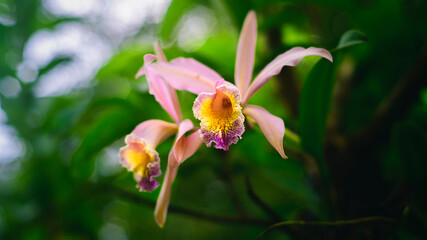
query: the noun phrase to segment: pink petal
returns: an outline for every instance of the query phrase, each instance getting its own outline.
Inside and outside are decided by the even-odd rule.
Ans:
[[[155,99],[172,118],[175,122],[179,123],[182,119],[182,117],[177,95],[174,89],[164,81],[160,77],[154,70],[149,67],[146,70],[147,81],[149,85],[149,93],[154,95]]]
[[[163,79],[174,88],[180,90],[186,90],[196,94],[203,92],[212,92],[215,88],[216,83],[224,81],[223,78],[214,71],[206,66],[200,63],[193,59],[181,58],[177,58],[168,63],[164,62],[153,63],[152,66]]]
[[[177,173],[178,169],[178,167],[172,168],[168,167],[165,176],[156,205],[154,215],[155,219],[157,223],[160,227],[163,227],[166,220],[168,207],[169,205],[171,193],[171,189],[172,185]],[[172,155],[174,154],[169,154]]]
[[[152,191],[158,187],[159,185],[158,181],[153,178],[157,177],[161,175],[160,164],[160,159],[157,152],[150,143],[143,139],[133,134],[128,134],[125,139],[126,146],[121,148],[119,154],[122,164],[128,171],[133,172],[134,176],[138,183],[137,186],[142,191]]]
[[[175,122],[181,122],[182,118],[181,112],[178,100],[177,95],[174,89],[162,80],[155,70],[151,68],[152,63],[156,57],[156,56],[147,53],[144,57],[144,66],[138,71],[137,76],[138,77],[144,74],[146,75],[149,86],[149,93],[155,96],[156,101],[165,109]],[[159,46],[158,45],[156,51],[160,56],[159,61],[166,60]]]
[[[252,74],[253,70],[254,62],[255,49],[257,33],[257,27],[256,16],[254,11],[250,11],[247,15],[245,20],[243,26],[240,36],[238,45],[237,52],[235,67],[235,82],[241,94],[241,95],[245,95],[247,89],[249,85],[252,78]]]
[[[192,124],[190,120],[183,120],[189,122],[188,126],[181,126],[184,124],[181,124],[177,135],[177,139],[175,143],[173,148],[174,154],[176,161],[169,161],[169,167],[175,167],[179,164],[181,164],[190,157],[198,150],[201,145],[203,141],[198,130],[194,131],[193,133],[188,136],[185,136],[185,133],[189,132],[189,131],[194,129]]]
[[[164,53],[163,52],[158,41],[157,40],[154,44],[154,47],[157,58],[158,56],[158,61],[163,62],[167,62],[167,60]]]
[[[141,76],[145,74],[145,69],[146,65],[147,65],[153,62],[156,58],[156,56],[151,54],[148,54],[144,55],[144,65],[140,68],[135,76],[135,78],[139,78]]]
[[[153,149],[154,148],[162,141],[173,134],[178,130],[176,124],[167,122],[160,120],[149,120],[143,122],[136,127],[132,132],[134,135],[142,139],[144,139],[148,142],[153,145]]]
[[[248,105],[244,108],[243,113],[254,119],[260,127],[263,133],[272,146],[276,149],[283,158],[287,158],[284,152],[283,145],[283,140],[285,129],[284,123],[282,119],[271,114],[268,111],[261,107],[252,105]]]
[[[243,104],[246,104],[251,96],[256,92],[273,76],[278,74],[284,66],[296,66],[300,61],[300,60],[306,56],[315,55],[323,57],[331,61],[332,63],[332,56],[327,50],[320,48],[311,47],[307,49],[300,47],[295,47],[278,56],[263,69],[254,80],[249,87],[247,92],[243,99]]]

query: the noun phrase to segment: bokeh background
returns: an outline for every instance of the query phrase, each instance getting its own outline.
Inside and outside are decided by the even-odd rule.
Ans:
[[[198,1],[194,0],[0,0],[0,239],[254,239],[273,223],[289,220],[314,221],[346,220],[372,216],[382,216],[388,221],[371,221],[348,225],[322,226],[295,225],[274,230],[264,235],[264,239],[427,239],[426,175],[427,165],[427,41],[426,1],[420,0],[305,0]],[[249,9],[257,12],[258,32],[255,67],[255,74],[277,55],[295,46],[326,48],[333,53],[334,64],[307,56],[296,68],[285,67],[281,74],[271,80],[251,101],[284,119],[286,127],[298,135],[285,137],[285,151],[290,158],[285,160],[271,147],[257,126],[245,132],[242,139],[227,152],[203,147],[182,165],[173,188],[170,211],[164,229],[158,228],[153,217],[154,206],[159,190],[149,193],[138,192],[131,174],[120,166],[117,154],[125,136],[140,122],[154,118],[171,120],[149,93],[146,80],[133,78],[147,53],[153,53],[152,43],[159,39],[168,59],[182,56],[194,58],[219,72],[226,80],[233,81],[235,54],[240,28]],[[179,96],[185,117],[193,120],[191,107],[196,95],[180,91]],[[172,143],[170,138],[157,149],[164,163]]]

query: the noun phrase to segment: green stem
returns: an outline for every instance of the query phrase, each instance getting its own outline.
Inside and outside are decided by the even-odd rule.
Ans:
[[[371,217],[366,217],[348,220],[328,221],[309,221],[311,222],[303,221],[286,221],[277,223],[272,225],[259,235],[257,239],[261,239],[264,235],[273,229],[278,227],[285,226],[321,226],[325,227],[334,226],[355,225],[363,223],[378,222],[393,223],[396,221],[392,218],[380,216],[369,216]]]

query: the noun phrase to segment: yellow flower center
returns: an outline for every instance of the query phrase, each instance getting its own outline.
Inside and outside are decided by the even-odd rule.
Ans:
[[[206,98],[202,104],[200,111],[201,120],[201,124],[209,131],[221,132],[225,132],[229,130],[233,127],[233,122],[238,118],[241,111],[240,103],[236,103],[236,99],[226,93],[216,90],[216,95],[212,98]]]
[[[133,172],[137,175],[142,176],[142,177],[147,175],[149,171],[148,164],[154,161],[154,156],[148,152],[147,146],[142,143],[138,142],[132,142],[130,143],[129,144],[129,148],[125,151],[124,156],[127,160],[129,164],[128,170]]]

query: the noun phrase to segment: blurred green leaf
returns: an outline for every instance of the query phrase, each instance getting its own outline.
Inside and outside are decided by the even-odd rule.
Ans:
[[[141,118],[139,109],[123,99],[107,99],[96,103],[90,107],[77,125],[79,128],[83,128],[86,124],[86,131],[83,132],[83,138],[72,158],[72,169],[74,176],[80,179],[87,179],[93,171],[95,162],[93,158],[98,152],[115,141],[128,133],[139,123]]]
[[[139,45],[137,46],[133,46],[122,50],[112,57],[107,64],[102,67],[98,72],[96,78],[100,79],[104,79],[114,77],[125,77],[129,79],[133,79],[136,74],[138,70],[143,64],[143,56],[148,53],[153,51],[151,45]]]
[[[301,96],[299,111],[299,131],[303,147],[309,152],[317,157],[321,156],[323,152],[323,138],[325,131],[327,115],[329,110],[332,92],[335,81],[333,77],[333,64],[326,59],[321,59],[312,69],[305,83]]]
[[[223,29],[222,31],[213,37],[208,39],[204,45],[194,53],[196,59],[200,61],[205,61],[208,66],[214,69],[219,73],[225,78],[232,82],[234,77],[235,46],[237,44],[237,40],[236,35],[231,32],[230,29]],[[219,48],[222,51],[218,51]]]
[[[169,6],[169,7],[163,19],[160,31],[160,35],[161,39],[168,42],[172,40],[173,40],[173,33],[176,26],[185,13],[195,5],[195,2],[190,0],[173,0]]]
[[[303,148],[315,156],[324,175],[325,175],[327,170],[323,158],[323,144],[327,118],[331,102],[332,94],[335,82],[335,78],[334,74],[340,63],[340,59],[336,53],[341,50],[364,42],[362,33],[353,30],[349,30],[342,36],[340,41],[336,50],[332,55],[334,59],[334,64],[325,59],[321,59],[312,69],[307,78],[302,91],[299,109],[299,131]]]
[[[335,51],[339,50],[356,45],[366,42],[368,39],[365,34],[357,30],[349,30],[342,35],[337,47],[333,50]]]
[[[246,1],[245,4],[240,3],[242,2],[236,1],[228,1],[224,0],[223,3],[225,7],[226,5],[227,10],[231,13],[230,16],[233,21],[234,25],[237,26],[237,29],[241,29],[245,17],[249,11],[254,9],[252,1]]]

